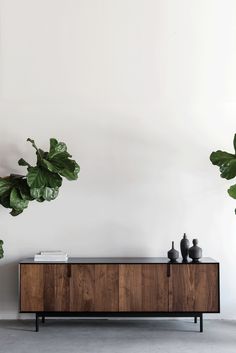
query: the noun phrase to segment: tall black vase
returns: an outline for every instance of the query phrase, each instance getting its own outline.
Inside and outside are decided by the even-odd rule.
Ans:
[[[187,260],[189,253],[189,240],[188,240],[186,235],[185,232],[183,238],[180,243],[181,254],[184,262],[187,262]]]

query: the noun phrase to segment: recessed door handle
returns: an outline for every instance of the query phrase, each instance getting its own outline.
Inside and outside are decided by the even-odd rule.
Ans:
[[[70,279],[71,275],[71,264],[68,264],[67,267],[67,277],[69,277]]]

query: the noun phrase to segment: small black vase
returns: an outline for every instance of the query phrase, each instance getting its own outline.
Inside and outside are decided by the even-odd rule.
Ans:
[[[189,256],[194,262],[198,262],[199,260],[202,256],[202,249],[196,244],[198,244],[198,240],[197,239],[193,239],[193,245],[194,246],[190,247],[189,252]]]
[[[170,260],[174,262],[175,261],[177,260],[179,256],[179,252],[178,251],[174,249],[174,241],[172,241],[172,248],[168,251],[167,255]]]
[[[180,243],[181,253],[183,260],[183,262],[187,262],[187,258],[189,254],[189,240],[188,240],[186,235],[185,232],[183,238]]]

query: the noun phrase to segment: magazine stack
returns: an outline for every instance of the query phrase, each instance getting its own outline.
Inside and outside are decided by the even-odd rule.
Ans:
[[[42,251],[36,254],[35,253],[34,260],[36,262],[64,262],[68,261],[68,256],[65,252],[61,251]]]

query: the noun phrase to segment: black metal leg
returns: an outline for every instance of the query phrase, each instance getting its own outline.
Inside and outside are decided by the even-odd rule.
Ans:
[[[195,316],[194,319],[194,323],[197,324],[197,316]]]
[[[39,313],[34,314],[36,315],[35,318],[35,331],[38,332],[39,330],[38,314]]]
[[[45,316],[43,314],[42,318],[42,322],[44,325],[45,321]]]
[[[203,314],[200,314],[200,332],[203,332]]]

